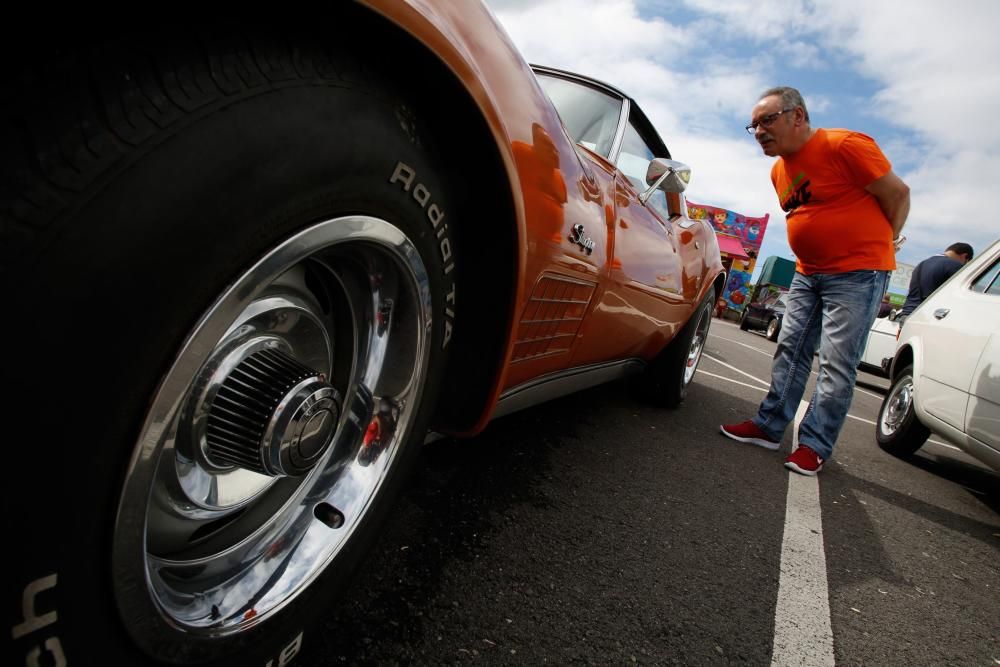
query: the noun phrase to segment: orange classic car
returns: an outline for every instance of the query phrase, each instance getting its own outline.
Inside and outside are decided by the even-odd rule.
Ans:
[[[367,549],[428,432],[472,436],[502,414],[604,381],[631,375],[650,400],[669,406],[681,402],[696,368],[724,276],[712,228],[687,217],[683,193],[691,171],[673,159],[652,124],[632,99],[613,87],[578,75],[526,64],[488,9],[468,0],[365,0],[302,25],[96,29],[7,40],[4,136],[0,198],[0,249],[6,296],[6,427],[4,509],[8,549],[7,664],[289,664],[307,640],[311,621],[338,593]]]

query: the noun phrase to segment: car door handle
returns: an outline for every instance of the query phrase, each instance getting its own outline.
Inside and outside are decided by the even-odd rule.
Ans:
[[[939,308],[934,311],[933,314],[936,319],[942,319],[948,315],[951,309],[945,308]]]

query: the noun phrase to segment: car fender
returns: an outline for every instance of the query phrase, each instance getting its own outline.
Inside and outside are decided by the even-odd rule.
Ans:
[[[890,370],[890,380],[894,380],[901,371],[908,366],[913,366],[914,406],[916,415],[920,422],[933,430],[940,430],[941,425],[948,426],[924,410],[920,395],[925,389],[922,381],[924,346],[920,336],[916,335],[918,323],[912,322],[908,319],[903,325]]]
[[[524,310],[537,274],[529,265],[528,247],[544,247],[542,226],[531,223],[544,217],[528,203],[539,198],[529,197],[517,165],[515,146],[533,144],[540,132],[550,138],[559,154],[567,183],[575,182],[584,170],[555,110],[551,105],[531,69],[490,10],[479,2],[460,1],[430,5],[416,0],[363,0],[363,4],[406,32],[444,65],[473,102],[490,134],[505,171],[505,184],[510,191],[517,252],[514,262],[511,307],[504,323],[503,343],[500,350],[476,350],[495,361],[496,374],[487,398],[464,408],[479,415],[452,432],[469,435],[484,428],[504,386],[516,340],[517,318],[514,314]]]
[[[710,288],[714,287],[716,299],[722,294],[727,276],[722,263],[717,237],[713,229],[704,236],[705,248],[705,260],[700,289],[695,300],[697,306],[706,296]],[[703,227],[708,227],[708,222],[701,221]]]

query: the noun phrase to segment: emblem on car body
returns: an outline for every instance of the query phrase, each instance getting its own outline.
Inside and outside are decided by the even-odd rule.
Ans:
[[[591,254],[595,245],[593,240],[589,237],[585,237],[585,227],[581,224],[577,224],[573,227],[569,240],[580,247],[587,255]]]

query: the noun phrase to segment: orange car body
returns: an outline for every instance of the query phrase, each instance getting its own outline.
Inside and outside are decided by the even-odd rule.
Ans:
[[[490,388],[473,405],[465,404],[465,424],[448,430],[474,434],[494,416],[614,377],[631,365],[649,361],[672,340],[714,283],[719,294],[724,276],[715,235],[708,225],[688,219],[682,195],[670,195],[670,216],[659,216],[639,200],[639,192],[607,159],[574,143],[531,69],[486,6],[464,0],[442,2],[369,0],[364,3],[404,30],[443,64],[473,101],[489,131],[503,165],[506,190],[511,194],[513,218],[507,222],[516,235],[513,296],[501,349],[476,352],[481,360],[497,364]],[[560,383],[570,369],[586,380]],[[583,226],[580,242],[575,242],[574,227]],[[476,291],[465,285],[463,292],[469,299]],[[548,391],[526,391],[548,384]]]
[[[429,431],[469,436],[502,414],[605,381],[649,370],[642,379],[651,399],[676,406],[691,381],[708,332],[712,295],[725,282],[716,237],[706,222],[688,218],[682,193],[691,171],[675,161],[632,99],[602,83],[528,65],[488,9],[474,0],[363,0],[335,4],[321,21],[180,28],[160,21],[122,31],[109,23],[56,36],[48,26],[4,43],[14,54],[7,88],[9,149],[0,158],[0,270],[10,273],[15,351],[2,368],[14,391],[10,468],[18,471],[3,492],[9,531],[18,541],[9,570],[7,663],[88,661],[99,637],[102,661],[111,664],[289,664],[376,540]],[[573,105],[553,104],[560,85],[606,96],[598,144],[567,128]],[[54,408],[49,398],[57,384],[69,396]]]

